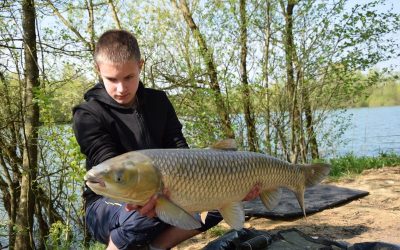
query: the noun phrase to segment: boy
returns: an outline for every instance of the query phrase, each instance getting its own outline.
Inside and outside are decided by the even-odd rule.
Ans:
[[[76,138],[81,148],[81,152],[86,155],[86,166],[87,170],[107,159],[129,151],[152,148],[187,148],[188,146],[182,132],[182,126],[177,117],[174,108],[164,92],[144,87],[139,78],[143,63],[136,38],[127,31],[119,30],[110,30],[101,35],[96,45],[94,56],[95,66],[101,78],[101,82],[97,84],[84,95],[86,102],[74,108],[73,125]],[[85,200],[86,224],[91,235],[97,240],[108,245],[107,249],[136,249],[142,247],[153,249],[165,249],[170,248],[187,239],[214,226],[222,219],[218,212],[209,212],[204,225],[197,230],[184,230],[164,223],[155,217],[154,207],[157,197],[152,197],[147,204],[142,207],[126,204],[119,206],[112,201],[95,193],[87,187],[83,195]],[[259,193],[253,190],[252,199]]]
[[[164,92],[144,88],[139,78],[143,63],[137,41],[129,32],[118,30],[111,30],[106,32],[99,38],[94,55],[95,65],[102,81],[85,94],[86,102],[74,108],[74,131],[82,152],[86,155],[87,170],[107,159],[129,151],[150,148],[188,148],[187,143],[181,131],[182,127],[170,102]],[[172,227],[154,218],[154,205],[156,197],[150,200],[142,209],[128,204],[124,207],[113,205],[111,201],[95,194],[87,188],[84,193],[86,209],[86,221],[89,231],[96,240],[108,245],[108,249],[130,249],[153,242],[154,246],[162,249],[171,247],[186,239],[198,234],[198,230],[192,230],[188,231]],[[218,223],[221,219],[218,215],[214,214],[208,225],[200,229],[202,231]]]

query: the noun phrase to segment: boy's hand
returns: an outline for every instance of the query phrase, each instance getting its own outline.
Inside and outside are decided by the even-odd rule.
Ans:
[[[138,211],[141,215],[146,216],[150,218],[156,217],[155,207],[159,194],[154,194],[149,200],[147,203],[142,206],[131,204],[126,204],[125,209],[126,211],[130,211],[134,210]],[[166,189],[163,190],[163,195],[166,195],[164,196],[169,197],[169,191]]]
[[[131,204],[126,204],[125,209],[126,211],[130,211],[134,210],[138,211],[141,215],[146,216],[150,218],[152,218],[156,216],[155,207],[158,196],[157,194],[156,194],[152,196],[146,204],[142,206]]]
[[[243,200],[244,201],[249,201],[254,199],[260,195],[261,190],[261,186],[258,182],[256,185],[254,185],[252,189],[246,196]]]

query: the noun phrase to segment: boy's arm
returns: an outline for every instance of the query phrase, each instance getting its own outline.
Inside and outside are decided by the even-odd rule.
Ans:
[[[87,157],[88,165],[89,168],[102,162],[110,158],[118,155],[117,147],[109,132],[106,131],[103,123],[102,125],[101,119],[97,113],[97,115],[83,108],[77,108],[74,110],[73,121],[73,127],[76,139],[81,148],[81,152]]]
[[[167,121],[164,136],[164,147],[167,148],[188,148],[188,145],[185,138],[184,137],[182,131],[182,125],[178,119],[174,108],[172,104],[168,98],[165,93],[164,93],[166,101],[165,102],[167,110]]]

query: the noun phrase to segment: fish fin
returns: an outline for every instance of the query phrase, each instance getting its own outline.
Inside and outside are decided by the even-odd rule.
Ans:
[[[203,223],[204,225],[205,223],[205,221],[208,214],[208,211],[204,211],[206,212],[202,212],[200,215],[201,220]]]
[[[304,201],[304,189],[302,189],[300,190],[295,192],[295,195],[297,199],[304,216],[306,218],[305,206]]]
[[[317,164],[305,165],[300,165],[300,168],[302,168],[305,176],[305,186],[308,187],[315,185],[319,183],[329,174],[331,166],[329,164],[321,163],[315,163]]]
[[[280,200],[281,193],[281,189],[279,188],[276,188],[272,189],[264,190],[264,191],[260,193],[260,198],[265,207],[269,210],[273,210],[278,204]]]
[[[164,196],[159,196],[156,202],[155,210],[158,217],[163,221],[174,226],[187,230],[199,228],[201,227],[201,223],[198,221],[191,215],[183,209],[169,200]]]
[[[231,151],[235,151],[237,150],[237,146],[235,140],[233,139],[226,139],[224,140],[219,141],[215,142],[212,146],[208,147],[212,149],[222,150]]]
[[[219,210],[220,213],[227,224],[233,228],[233,229],[238,230],[242,229],[244,224],[245,219],[245,215],[243,206],[241,202],[233,202],[225,205],[221,208]]]
[[[298,165],[304,174],[305,180],[304,185],[302,185],[302,187],[295,191],[295,194],[298,201],[301,209],[304,215],[305,218],[306,216],[304,201],[304,197],[305,187],[310,187],[315,185],[319,183],[329,174],[331,166],[329,164],[321,163],[315,163],[317,164],[303,165]]]

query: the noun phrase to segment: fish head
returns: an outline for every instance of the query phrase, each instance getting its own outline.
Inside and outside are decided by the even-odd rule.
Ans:
[[[88,187],[97,194],[119,201],[133,204],[142,205],[148,201],[151,196],[161,189],[162,186],[159,171],[154,167],[150,158],[138,152],[130,152],[111,158],[96,166],[87,172],[84,178]]]

